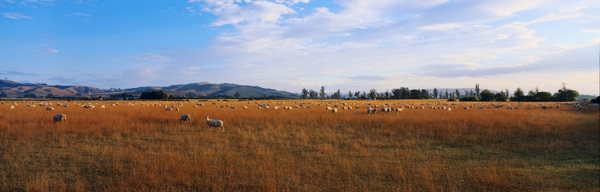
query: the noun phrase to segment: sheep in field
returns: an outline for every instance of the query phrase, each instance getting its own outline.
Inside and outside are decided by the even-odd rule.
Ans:
[[[11,109],[11,110],[15,108],[14,105],[12,105],[8,108],[10,109]]]
[[[337,108],[334,108],[331,110],[333,114],[336,114],[338,110]]]
[[[165,111],[172,111],[172,108],[167,108],[169,107],[165,108]]]
[[[56,110],[54,108],[50,106],[46,106],[46,110]]]
[[[64,114],[55,114],[53,117],[54,122],[64,122],[62,121],[66,122],[66,115]]]
[[[191,116],[188,114],[182,114],[180,118],[180,122],[184,121],[187,122],[191,122]]]
[[[210,130],[212,130],[212,127],[221,127],[223,132],[224,130],[223,121],[214,119],[210,119],[209,116],[206,116],[207,125],[208,125]]]
[[[451,108],[446,108],[446,111],[449,112],[453,109]]]

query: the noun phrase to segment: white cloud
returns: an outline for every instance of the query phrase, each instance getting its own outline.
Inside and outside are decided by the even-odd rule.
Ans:
[[[17,13],[10,12],[6,13],[1,14],[6,18],[18,20],[21,19],[33,19],[33,17],[28,16],[18,13]]]
[[[444,24],[438,24],[425,26],[419,27],[420,30],[437,31],[443,31],[458,28],[462,27],[462,25],[457,23],[446,23]]]
[[[46,48],[48,49],[46,49],[41,53],[44,54],[54,54],[60,52],[56,49]]]
[[[169,57],[165,55],[157,54],[142,54],[134,56],[134,58],[139,59],[153,61],[168,61],[169,59]]]
[[[91,17],[91,15],[83,13],[71,13],[64,16],[68,17],[77,16],[87,17]]]

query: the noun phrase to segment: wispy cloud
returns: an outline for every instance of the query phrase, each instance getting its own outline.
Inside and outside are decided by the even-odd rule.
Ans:
[[[69,17],[78,16],[85,17],[91,17],[91,15],[83,13],[71,13],[64,16]]]
[[[142,54],[134,56],[133,56],[134,58],[139,59],[153,61],[168,61],[169,59],[169,57],[165,55],[157,54]]]
[[[46,48],[48,49],[46,49],[41,53],[44,54],[54,54],[60,52],[56,49]]]
[[[32,17],[18,13],[10,12],[5,13],[1,14],[6,18],[18,20],[21,19],[33,19],[33,17]]]
[[[14,71],[0,71],[0,75],[4,75],[17,76],[31,76],[35,77],[40,75],[39,74],[33,73],[24,72]]]
[[[365,75],[361,76],[356,76],[348,77],[349,79],[363,81],[380,81],[389,79],[389,78],[381,76]]]

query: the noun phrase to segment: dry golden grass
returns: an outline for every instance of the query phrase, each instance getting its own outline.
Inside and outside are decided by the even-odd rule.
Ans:
[[[400,113],[367,115],[365,102],[359,102],[361,109],[339,110],[336,115],[326,111],[324,105],[312,104],[313,109],[297,108],[290,110],[258,109],[253,102],[219,103],[235,105],[238,109],[218,108],[209,103],[202,107],[192,107],[191,103],[184,104],[179,112],[167,112],[160,106],[127,105],[123,102],[114,107],[105,102],[106,108],[84,109],[72,102],[69,108],[54,106],[57,111],[46,111],[44,107],[29,108],[23,103],[10,110],[8,104],[0,105],[0,191],[516,191],[597,191],[600,186],[600,112],[598,108],[586,108],[580,111],[565,105],[560,109],[541,110],[537,107],[530,111],[522,107],[518,110],[498,109],[461,109],[461,105],[450,112],[431,109],[406,109]],[[206,115],[225,121],[225,132],[215,128],[209,130],[204,119]],[[57,113],[67,114],[67,123],[53,123],[52,116]],[[179,123],[179,116],[184,113],[192,115],[192,123]],[[291,100],[281,105],[293,106]],[[423,101],[408,101],[415,105]],[[375,101],[380,105],[388,101]],[[240,109],[244,104],[250,109]],[[407,101],[390,101],[399,103]]]

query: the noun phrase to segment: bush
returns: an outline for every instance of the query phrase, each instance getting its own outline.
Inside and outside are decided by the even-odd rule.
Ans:
[[[600,96],[597,97],[592,99],[591,102],[594,103],[600,103]]]

